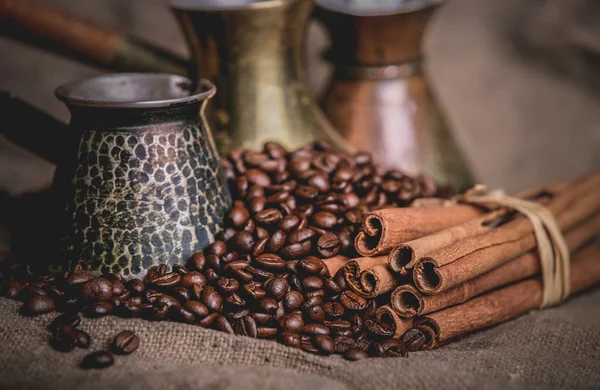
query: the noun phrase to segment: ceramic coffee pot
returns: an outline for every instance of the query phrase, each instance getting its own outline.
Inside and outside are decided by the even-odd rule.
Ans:
[[[423,57],[420,43],[429,19],[441,1],[435,0],[373,0],[367,1],[317,0],[316,17],[323,22],[330,34],[332,43],[325,57],[335,68],[321,101],[321,105],[327,117],[342,135],[356,148],[371,152],[381,165],[389,169],[397,169],[413,175],[427,173],[442,185],[449,185],[458,190],[466,189],[473,184],[473,178],[460,148],[455,141],[431,92],[422,68]]]
[[[171,5],[186,37],[196,64],[196,75],[214,81],[219,91],[207,112],[210,121],[216,125],[215,138],[222,152],[237,148],[250,148],[260,150],[266,141],[277,141],[290,148],[299,147],[318,139],[326,140],[341,149],[352,149],[334,129],[314,103],[307,86],[304,59],[304,39],[313,4],[313,0],[278,0],[256,1],[243,0],[231,1],[170,0]]]
[[[32,227],[31,235],[43,250],[52,270],[68,270],[79,264],[94,273],[117,273],[129,278],[141,275],[152,266],[184,264],[192,254],[203,249],[214,240],[231,202],[225,177],[221,172],[218,155],[202,113],[207,102],[215,93],[214,84],[202,79],[194,90],[191,81],[183,77],[165,74],[139,73],[103,75],[82,80],[58,88],[55,95],[67,105],[72,115],[67,135],[63,133],[61,153],[57,158],[57,170],[49,196],[47,217],[40,227]]]

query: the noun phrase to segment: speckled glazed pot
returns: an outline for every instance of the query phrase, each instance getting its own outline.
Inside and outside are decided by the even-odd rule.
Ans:
[[[52,219],[52,241],[59,253],[53,257],[51,268],[57,270],[72,269],[77,263],[95,273],[119,273],[128,278],[135,277],[153,265],[166,264],[183,264],[193,253],[206,247],[219,229],[231,201],[225,178],[221,173],[218,156],[203,115],[204,104],[215,94],[215,86],[201,79],[197,91],[187,78],[164,74],[109,74],[82,80],[57,88],[56,95],[69,107],[71,118],[68,151],[59,162],[51,194],[57,211]]]

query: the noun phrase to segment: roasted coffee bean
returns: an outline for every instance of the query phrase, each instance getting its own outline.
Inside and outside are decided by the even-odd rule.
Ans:
[[[279,324],[282,329],[286,331],[292,331],[297,332],[301,330],[304,326],[304,322],[301,315],[295,314],[289,314],[282,317]]]
[[[177,264],[172,267],[172,271],[175,272],[176,272],[182,276],[189,272],[190,272],[185,266],[178,264]]]
[[[314,343],[320,352],[325,355],[330,355],[335,352],[335,344],[333,340],[327,335],[316,334],[314,338]]]
[[[245,174],[249,182],[260,186],[265,187],[269,186],[271,183],[271,181],[269,177],[266,173],[261,171],[257,169],[250,169]]]
[[[154,302],[164,294],[160,292],[155,290],[149,289],[148,291],[147,289],[145,295],[147,300],[148,301],[151,303],[153,303]],[[135,298],[136,300],[140,298],[134,297],[131,299]],[[138,304],[141,304],[141,300],[140,300]]]
[[[86,332],[82,331],[76,331],[76,345],[78,348],[87,349],[90,345],[90,337]]]
[[[191,257],[190,262],[190,267],[196,270],[200,271],[204,269],[205,265],[205,255],[201,252],[197,252]]]
[[[284,246],[287,239],[287,237],[285,233],[281,230],[276,230],[271,236],[267,245],[267,250],[272,253],[276,253],[280,251],[283,247]]]
[[[366,352],[369,348],[369,344],[353,338],[345,336],[339,336],[334,339],[336,351],[338,353],[344,353],[351,348],[355,348],[360,349]]]
[[[58,328],[67,326],[75,328],[79,325],[81,321],[81,317],[76,313],[63,313],[55,318],[48,327],[51,332],[55,332]]]
[[[252,249],[251,253],[253,257],[255,257],[259,256],[265,252],[268,242],[268,238],[262,238],[257,241]]]
[[[319,254],[325,258],[329,258],[335,256],[339,253],[340,246],[340,242],[338,236],[332,233],[328,233],[323,235],[318,239],[317,244],[317,249],[319,252]]]
[[[306,241],[311,239],[315,234],[313,230],[305,228],[300,228],[295,230],[288,235],[287,240],[288,244],[293,244],[302,243]]]
[[[254,280],[262,282],[264,282],[268,280],[273,278],[275,275],[271,272],[260,269],[250,266],[249,266],[245,268],[245,271],[252,275]]]
[[[120,280],[116,280],[114,281],[113,282],[113,296],[119,296],[123,294],[125,290],[125,288],[123,284]]]
[[[130,291],[134,294],[139,294],[137,295],[144,293],[145,289],[145,285],[144,284],[141,280],[137,279],[132,279],[127,282],[126,286],[129,291]]]
[[[265,207],[266,203],[266,199],[263,195],[259,197],[255,197],[251,199],[250,204],[250,209],[253,213],[257,214],[263,211]]]
[[[246,300],[245,300],[237,294],[235,293],[234,293],[227,297],[226,296],[225,302],[232,307],[237,308],[244,306],[246,304]]]
[[[212,286],[208,286],[203,289],[202,295],[202,302],[210,311],[219,312],[221,309],[223,304],[223,300],[220,294]]]
[[[276,299],[276,300],[280,300],[290,291],[290,287],[286,279],[277,277],[268,281],[265,286],[265,290],[268,295]]]
[[[86,281],[83,285],[82,292],[82,298],[87,299],[104,300],[108,299],[112,296],[113,290],[113,284],[106,279],[102,278],[97,278]]]
[[[240,335],[256,338],[258,334],[256,322],[253,318],[249,316],[245,316],[245,317],[237,319],[234,326],[235,334]]]
[[[166,294],[162,294],[155,302],[168,304],[167,305],[170,307],[177,306],[181,306],[180,302],[178,300],[171,296]]]
[[[341,290],[347,290],[348,288],[345,277],[345,272],[344,267],[341,267],[336,273],[333,279],[335,283],[339,286]]]
[[[256,262],[257,266],[267,269],[273,270],[277,270],[285,268],[286,262],[282,259],[278,255],[270,253],[262,254],[256,258]]]
[[[274,337],[277,333],[277,328],[265,327],[258,327],[257,330],[257,337],[260,338],[269,338]]]
[[[310,322],[323,323],[323,322],[325,318],[325,314],[324,310],[322,306],[316,305],[318,306],[313,306],[308,308],[305,310],[305,314],[308,318]]]
[[[68,352],[76,347],[78,338],[77,331],[75,328],[68,326],[64,326],[57,329],[53,334],[50,340],[51,346],[56,350],[62,352]]]
[[[301,343],[301,339],[299,334],[295,332],[289,331],[285,331],[280,334],[280,338],[279,339],[281,343],[289,347],[296,348],[300,348]]]
[[[337,302],[326,302],[323,307],[326,317],[331,320],[337,319],[343,316],[344,312],[345,311],[343,306]]]
[[[242,226],[242,230],[249,233],[253,234],[256,227],[256,222],[255,224],[254,220],[250,219]]]
[[[231,209],[228,215],[228,218],[234,226],[239,227],[243,226],[250,218],[250,214],[248,210],[244,207],[236,207]]]
[[[167,274],[168,268],[166,264],[160,264],[158,267],[158,277],[159,277],[163,276]]]
[[[114,359],[110,353],[105,351],[98,351],[90,354],[85,357],[82,362],[81,367],[85,369],[91,369],[93,368],[100,369],[108,367],[114,364]]]
[[[308,352],[316,354],[320,352],[316,345],[315,345],[314,341],[311,337],[305,338],[301,336],[301,349],[307,352]]]
[[[221,240],[217,240],[212,243],[209,246],[206,251],[207,256],[208,255],[212,255],[221,256],[225,253],[227,252],[227,246],[225,242]]]
[[[336,331],[343,330],[349,330],[351,329],[351,325],[349,321],[340,319],[335,319],[337,320],[332,320],[324,321],[323,324],[332,330],[338,330]]]
[[[250,314],[250,310],[246,309],[243,309],[238,311],[226,314],[230,319],[234,320],[242,318]]]
[[[212,282],[219,279],[220,277],[218,273],[213,269],[211,268],[209,268],[204,271],[204,274],[207,280],[207,282]]]
[[[29,315],[38,315],[48,313],[54,311],[56,307],[55,303],[53,299],[47,296],[39,295],[34,295],[29,298],[24,308],[24,312]]]
[[[291,214],[292,215],[288,215],[280,220],[278,225],[281,230],[287,233],[288,233],[296,229],[299,224],[301,220],[297,215]]]
[[[123,330],[116,335],[113,341],[112,346],[115,352],[119,354],[130,354],[135,351],[138,347],[140,343],[139,338],[131,331],[127,330]]]
[[[271,158],[275,159],[279,159],[285,157],[287,153],[286,149],[284,147],[277,143],[273,142],[266,142],[263,148],[264,153],[268,154]]]
[[[270,314],[275,314],[277,311],[278,305],[276,300],[272,298],[265,297],[265,298],[260,299],[258,303],[258,307],[263,311]]]
[[[407,357],[407,352],[405,347],[401,341],[391,338],[390,338],[378,343],[373,343],[370,348],[370,352],[375,356],[386,357]]]
[[[354,292],[349,290],[345,290],[340,296],[340,303],[346,308],[350,310],[358,311],[363,310],[368,306],[369,302],[364,298],[360,296]]]
[[[246,253],[250,251],[256,242],[251,233],[244,231],[236,233],[232,240],[233,240],[235,247],[242,253]]]
[[[217,282],[217,288],[221,291],[226,294],[230,294],[235,292],[237,291],[239,287],[239,283],[236,279],[230,278],[220,278]]]
[[[309,297],[305,298],[305,301],[302,308],[307,309],[314,306],[322,306],[323,304],[323,300],[321,296],[311,296],[313,297]]]
[[[93,275],[86,271],[84,271],[77,273],[73,273],[73,274],[69,276],[67,283],[70,285],[74,285],[79,284],[95,279]]]
[[[28,298],[36,295],[40,295],[44,296],[48,294],[46,292],[43,288],[35,286],[29,285],[22,290],[21,294],[24,299],[28,299]]]
[[[206,256],[206,267],[219,271],[221,270],[224,264],[223,263],[220,256],[212,254]]]
[[[205,286],[207,282],[207,281],[204,275],[197,271],[192,271],[184,274],[181,278],[181,284],[185,287],[190,287],[195,284],[202,285],[200,286]]]
[[[194,314],[190,311],[183,307],[173,307],[170,311],[173,319],[174,319],[179,322],[190,324],[194,322],[195,318]]]
[[[332,330],[331,333],[332,337],[344,336],[349,337],[351,337],[355,334],[349,329],[335,329],[337,330]]]
[[[347,360],[352,361],[356,361],[368,358],[368,353],[358,348],[349,348],[344,354],[344,358]]]
[[[179,286],[177,287],[172,287],[171,292],[176,299],[183,303],[187,302],[190,298],[191,295],[188,288]]]
[[[377,339],[387,338],[393,336],[394,332],[393,328],[389,326],[370,319],[368,319],[363,323],[368,332],[370,333]]]
[[[100,317],[108,315],[112,313],[113,307],[111,303],[107,301],[99,301],[93,303],[86,312],[87,315],[91,317]]]
[[[352,331],[357,334],[361,332],[363,329],[363,321],[360,315],[359,314],[355,314],[350,317],[350,321],[352,326]]]
[[[281,218],[283,217],[280,211],[274,208],[268,208],[270,209],[265,209],[259,212],[255,215],[255,219],[257,223],[265,225],[270,225],[278,223]]]
[[[210,327],[215,323],[217,318],[219,317],[218,313],[214,313],[210,314],[198,322],[198,325],[206,328]]]
[[[315,186],[299,185],[295,191],[295,195],[300,198],[304,200],[309,201],[315,199],[319,195],[319,191]]]
[[[216,319],[216,325],[217,329],[223,332],[230,334],[235,334],[233,327],[229,321],[225,316],[219,315]]]
[[[269,323],[269,322],[273,317],[271,314],[254,312],[249,314],[252,318],[254,318],[257,324],[260,325],[265,325]]]
[[[323,286],[323,282],[319,277],[315,276],[309,276],[304,279],[302,283],[305,290],[317,290],[322,288]]]
[[[244,285],[243,286],[243,290],[246,295],[250,298],[254,300],[258,300],[264,297],[266,294],[265,290],[264,290],[258,286],[260,285],[256,282],[251,282]]]
[[[417,351],[424,345],[426,341],[426,337],[422,330],[415,328],[410,329],[402,335],[401,340],[404,344],[409,352]]]
[[[321,324],[315,323],[309,323],[311,324],[306,324],[302,329],[302,333],[308,334],[319,335],[329,335],[330,333],[330,329],[325,326]]]
[[[198,318],[203,318],[207,316],[209,312],[207,307],[202,303],[198,301],[189,301],[185,304],[185,308],[192,313]]]
[[[200,300],[202,296],[202,293],[204,289],[204,287],[200,285],[196,284],[195,284],[191,286],[190,291],[190,299],[195,299]]]
[[[325,229],[330,229],[337,225],[337,217],[333,213],[325,211],[321,211],[313,215],[311,220],[313,224],[318,227]]]
[[[342,291],[341,289],[333,279],[328,278],[324,278],[323,281],[323,285],[326,292],[331,295],[338,295]]]
[[[285,246],[280,252],[281,256],[287,259],[291,259],[300,258],[306,255],[310,252],[312,243],[308,240],[301,243],[297,243]]]
[[[304,303],[304,298],[302,294],[300,292],[292,290],[292,291],[287,292],[284,298],[284,304],[287,309],[291,311],[293,311],[299,309]]]

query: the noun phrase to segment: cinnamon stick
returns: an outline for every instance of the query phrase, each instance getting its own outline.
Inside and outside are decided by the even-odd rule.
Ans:
[[[399,276],[392,273],[388,266],[387,257],[382,256],[378,257],[373,257],[357,258],[349,261],[345,267],[345,275],[346,281],[349,287],[358,294],[368,298],[373,298],[384,293],[392,290],[400,284]],[[404,281],[409,281],[409,278],[404,278]]]
[[[476,217],[483,213],[483,208],[469,205],[453,204],[454,205],[417,208],[393,208],[378,210],[367,214],[363,219],[361,231],[355,239],[355,249],[363,256],[370,256],[387,255],[395,247],[404,242],[429,235],[443,229],[463,223]]]
[[[349,260],[349,258],[345,256],[341,255],[337,255],[337,256],[322,260],[325,264],[329,272],[330,276],[334,276],[337,272],[337,271],[345,266]]]
[[[400,318],[392,308],[388,304],[383,306],[379,307],[375,313],[375,317],[377,321],[394,329],[394,334],[392,337],[396,338],[400,338],[403,334],[413,326],[414,322],[412,318]]]
[[[421,329],[434,333],[435,337],[430,346],[435,347],[471,332],[492,326],[527,313],[538,308],[542,301],[542,293],[543,287],[541,278],[534,278],[517,283],[475,298],[460,305],[448,308],[428,315],[415,321]],[[572,259],[570,278],[572,293],[578,293],[595,285],[600,282],[600,246],[597,242],[578,252]]]
[[[424,295],[412,285],[402,285],[396,288],[391,295],[391,306],[400,316],[406,318],[430,313],[462,303],[487,291],[534,276],[541,272],[540,260],[536,251],[530,251],[487,273],[441,293],[433,295]],[[600,231],[600,212],[566,233],[565,240],[571,252],[575,252],[597,235]]]
[[[520,217],[500,226],[495,227],[484,233],[461,240],[455,243],[435,251],[418,260],[413,270],[413,277],[415,284],[419,290],[427,294],[436,294],[449,289],[485,273],[534,248],[536,244],[531,223],[525,217]],[[574,184],[572,188],[563,191],[550,200],[547,207],[554,215],[561,230],[567,230],[600,210],[600,171]]]

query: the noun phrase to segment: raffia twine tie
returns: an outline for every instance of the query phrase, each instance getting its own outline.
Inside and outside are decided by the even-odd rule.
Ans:
[[[541,265],[543,288],[543,296],[540,308],[551,306],[559,304],[567,298],[570,293],[570,257],[569,250],[563,235],[553,214],[545,207],[538,203],[509,196],[500,191],[487,192],[486,186],[476,185],[473,189],[469,190],[464,194],[457,197],[456,200],[468,203],[490,206],[501,206],[515,210],[527,217],[532,225],[537,243],[537,247]]]

